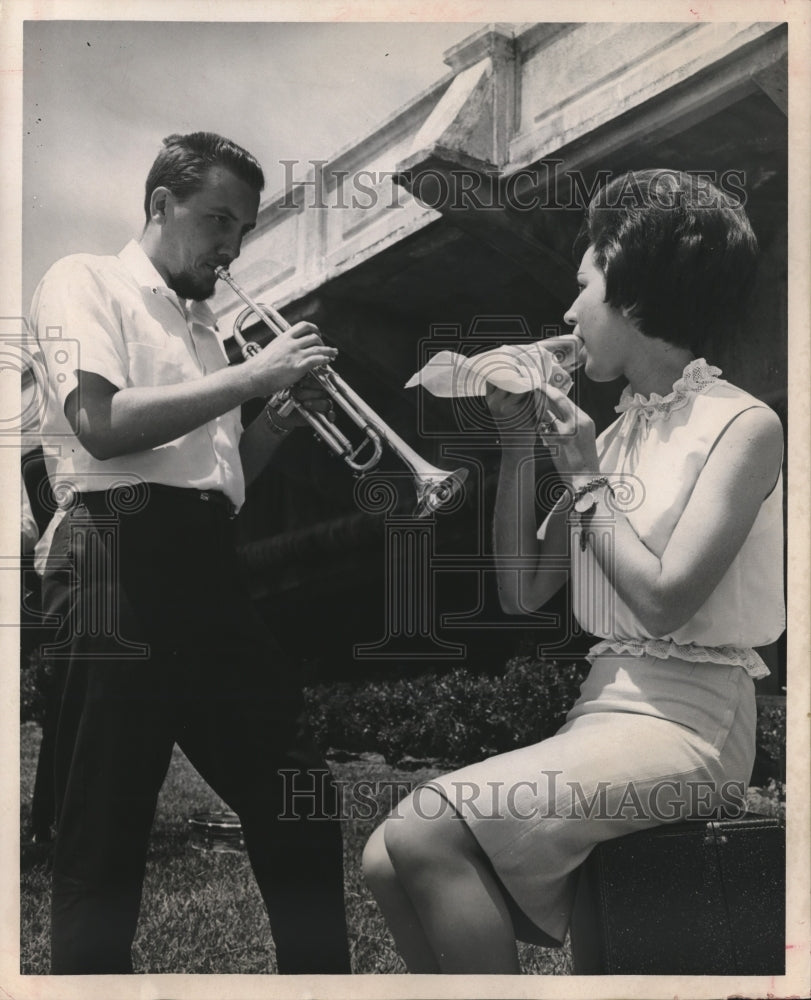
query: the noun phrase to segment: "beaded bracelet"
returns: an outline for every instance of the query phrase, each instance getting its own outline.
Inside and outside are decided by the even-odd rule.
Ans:
[[[607,477],[603,476],[593,479],[575,491],[572,502],[573,510],[579,515],[581,532],[580,533],[580,545],[581,551],[585,551],[587,542],[585,518],[593,513],[597,500],[594,491],[602,487],[606,487],[613,497],[613,490]]]
[[[583,486],[577,489],[572,498],[572,504],[575,510],[577,510],[577,504],[588,494],[601,487],[606,486],[613,493],[611,489],[609,479],[605,475],[591,480]]]

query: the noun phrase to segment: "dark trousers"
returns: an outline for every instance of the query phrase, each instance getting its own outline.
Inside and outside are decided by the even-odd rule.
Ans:
[[[41,723],[41,737],[31,803],[31,836],[36,843],[44,843],[52,840],[52,829],[55,817],[55,763],[56,735],[61,702],[65,662],[61,661],[43,661],[43,673],[40,678],[44,707]],[[47,610],[56,622],[63,620],[67,611],[69,576],[60,569],[51,567],[42,582],[40,607]],[[56,628],[43,625],[36,629],[36,648],[46,648],[53,644]]]
[[[239,577],[232,523],[225,506],[191,491],[144,487],[133,496],[121,492],[86,494],[61,525],[53,545],[69,555],[73,567],[70,608],[60,655],[66,657],[65,681],[56,742],[57,831],[54,858],[52,918],[52,972],[56,974],[131,973],[131,947],[138,915],[149,835],[158,794],[176,742],[202,776],[240,817],[249,858],[270,918],[280,973],[340,973],[350,972],[343,900],[342,849],[334,786],[307,733],[301,692],[288,659],[256,620]]]

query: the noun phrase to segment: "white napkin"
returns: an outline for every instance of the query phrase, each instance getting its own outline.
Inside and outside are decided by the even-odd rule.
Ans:
[[[469,357],[447,350],[438,352],[406,383],[405,388],[421,385],[435,396],[445,397],[484,396],[489,383],[507,391],[518,394],[528,392],[549,384],[567,394],[573,382],[566,369],[574,370],[579,364],[579,339],[571,335],[571,350],[556,351],[560,360],[540,342],[527,345],[507,345]],[[559,347],[562,338],[555,338],[555,348]]]

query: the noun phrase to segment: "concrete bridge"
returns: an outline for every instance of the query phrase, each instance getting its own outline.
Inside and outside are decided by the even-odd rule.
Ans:
[[[507,311],[545,322],[558,322],[573,289],[569,238],[590,192],[602,175],[657,165],[703,172],[746,198],[770,267],[776,264],[773,239],[784,249],[787,87],[785,25],[756,23],[662,23],[491,24],[445,53],[448,71],[433,87],[413,99],[370,134],[325,161],[285,163],[286,187],[266,200],[233,274],[252,294],[298,313],[314,309],[316,300],[338,299],[404,315],[465,319],[465,312],[502,307],[509,297],[495,293],[506,284],[524,286]],[[782,313],[770,311],[769,350],[737,353],[737,366],[755,390],[772,392],[784,358],[775,356],[775,321]],[[228,330],[241,305],[229,291],[216,299],[224,330]]]
[[[363,138],[323,162],[288,162],[285,188],[267,198],[232,273],[253,297],[279,307],[289,319],[311,318],[340,349],[337,368],[404,438],[437,465],[468,464],[471,486],[466,511],[438,521],[430,540],[431,627],[440,659],[472,636],[481,655],[504,648],[504,628],[530,628],[544,642],[567,616],[565,607],[526,623],[506,623],[493,612],[488,507],[497,452],[487,417],[467,416],[402,385],[438,345],[466,353],[555,330],[575,291],[572,245],[590,194],[607,175],[654,166],[700,172],[745,200],[763,252],[754,304],[741,337],[733,343],[709,341],[707,356],[731,380],[762,397],[786,417],[787,321],[787,26],[773,23],[584,23],[492,24],[445,53],[446,74]],[[286,442],[276,469],[256,485],[241,520],[257,596],[280,618],[306,630],[303,606],[325,601],[331,609],[322,631],[333,642],[376,644],[384,591],[392,578],[384,524],[359,502],[348,470],[299,433]],[[582,381],[576,387],[579,402],[606,424],[621,387]],[[225,287],[214,301],[225,336],[243,304]],[[386,467],[396,479],[397,462]]]

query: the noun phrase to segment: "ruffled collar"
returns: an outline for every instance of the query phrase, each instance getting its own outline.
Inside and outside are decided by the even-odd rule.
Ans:
[[[626,386],[615,409],[618,414],[630,413],[644,417],[647,422],[656,418],[667,418],[671,413],[687,404],[691,397],[718,383],[721,369],[708,364],[704,358],[699,358],[688,363],[681,376],[673,385],[672,392],[663,396],[653,392],[648,398],[639,393],[631,393],[630,386]]]

